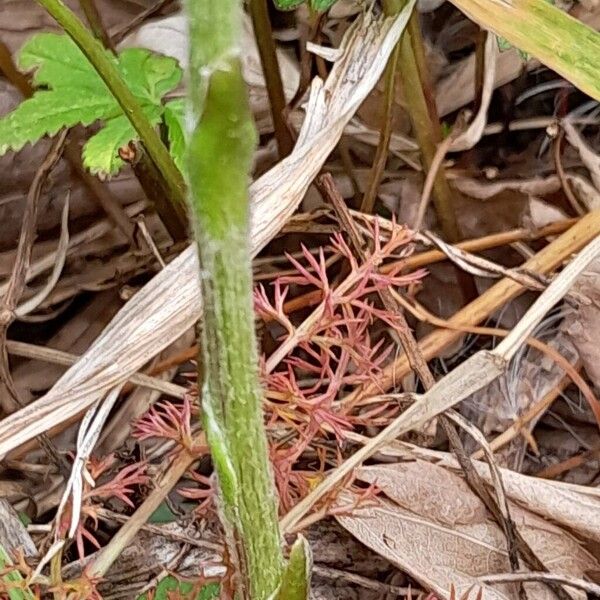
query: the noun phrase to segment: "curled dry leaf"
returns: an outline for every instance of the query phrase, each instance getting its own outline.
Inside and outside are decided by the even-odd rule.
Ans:
[[[483,588],[483,598],[509,600],[519,598],[516,588],[509,586],[492,586],[481,583],[480,578],[487,574],[510,571],[504,534],[495,522],[487,519],[485,507],[459,476],[439,466],[423,461],[410,462],[363,467],[357,471],[357,478],[380,488],[388,498],[378,505],[356,509],[352,514],[339,516],[338,521],[349,531],[368,546],[410,574],[441,598],[450,598],[451,586],[455,587],[459,597],[470,588]],[[600,567],[597,561],[566,532],[529,511],[512,504],[510,510],[515,523],[536,554],[552,572],[582,577]],[[525,586],[532,598],[549,600],[555,596],[545,586]],[[573,598],[584,598],[581,594],[572,593]]]
[[[577,149],[582,161],[590,173],[593,182],[597,190],[600,190],[600,157],[595,153],[572,123],[567,120],[563,122],[563,127],[566,133],[568,141]]]
[[[507,498],[541,517],[574,533],[581,539],[600,543],[600,489],[538,478],[525,475],[506,469],[500,469]],[[454,457],[449,453],[411,448],[409,455],[413,456],[417,455],[437,462],[438,465],[460,473],[461,469]],[[477,461],[472,462],[482,478],[490,485],[492,481],[487,464]]]
[[[195,324],[201,313],[196,246],[190,246],[155,277],[126,304],[77,364],[67,371],[50,392],[23,410],[14,413],[0,423],[0,456],[49,428],[81,412],[102,398],[112,388],[121,384],[154,356]],[[337,143],[346,125],[380,77],[391,53],[404,29],[415,1],[409,2],[396,19],[385,19],[366,12],[356,20],[346,33],[342,47],[343,51],[324,84],[320,79],[314,79],[306,111],[306,118],[292,154],[255,182],[250,189],[252,205],[251,234],[252,252],[256,254],[274,237],[297,208],[310,184]]]
[[[595,260],[579,278],[573,287],[573,291],[585,297],[589,302],[582,302],[577,311],[569,313],[566,322],[566,329],[579,354],[587,374],[599,391],[600,389],[600,346],[598,342],[600,338],[600,260]]]

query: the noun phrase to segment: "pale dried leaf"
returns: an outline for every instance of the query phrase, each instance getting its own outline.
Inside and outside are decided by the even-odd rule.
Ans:
[[[564,528],[572,531],[582,538],[600,542],[600,489],[531,477],[506,469],[500,469],[506,494],[508,498],[538,515]],[[447,453],[426,451],[430,458],[436,457],[438,464],[449,467],[458,472],[460,467],[453,456]],[[491,483],[489,468],[485,463],[473,461],[477,471],[486,482]]]
[[[566,133],[567,139],[578,151],[582,161],[590,173],[593,182],[597,190],[600,190],[600,157],[595,152],[587,143],[583,137],[572,123],[565,119],[562,125]]]
[[[338,517],[339,522],[366,544],[402,568],[442,597],[448,598],[451,584],[463,593],[483,575],[509,569],[504,535],[497,524],[486,518],[485,508],[460,477],[442,468],[423,461],[411,463],[386,464],[359,468],[356,474],[359,479],[378,486],[393,502],[383,501],[382,506],[358,509],[349,516]],[[528,511],[511,504],[510,509],[515,523],[534,551],[551,571],[581,577],[598,568],[598,562],[565,531]],[[516,591],[511,587],[490,589],[484,588],[484,598],[518,598]],[[542,586],[528,588],[535,598],[553,598],[553,594]]]
[[[587,374],[594,384],[596,389],[600,390],[600,345],[598,341],[600,337],[600,260],[595,260],[579,278],[574,287],[574,291],[584,296],[589,302],[581,303],[577,311],[570,313],[567,318],[566,327],[573,343],[577,349]]]
[[[496,69],[499,53],[497,39],[495,35],[488,33],[485,44],[484,59],[485,63],[484,78],[481,96],[480,106],[477,114],[465,131],[460,133],[456,139],[451,143],[450,151],[462,151],[471,149],[478,143],[484,132],[487,122],[487,114],[494,89],[496,74]]]

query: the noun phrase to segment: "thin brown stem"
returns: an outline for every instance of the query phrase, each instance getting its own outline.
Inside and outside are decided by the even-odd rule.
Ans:
[[[576,215],[581,216],[585,213],[576,197],[575,196],[566,175],[562,162],[561,154],[562,152],[562,144],[564,136],[564,131],[560,129],[554,141],[553,148],[553,155],[556,171],[557,174],[566,197],[571,207]]]
[[[112,40],[104,26],[102,19],[94,0],[79,0],[80,6],[95,37],[100,40],[105,47],[114,53],[116,51]]]
[[[158,0],[157,2],[138,14],[129,22],[111,36],[112,43],[116,46],[126,37],[146,20],[160,12],[163,11],[173,5],[172,9],[176,10],[176,0]]]
[[[254,33],[260,56],[263,73],[269,98],[274,130],[280,158],[289,155],[293,147],[293,141],[285,119],[284,113],[286,106],[286,102],[279,64],[269,16],[267,0],[250,0],[249,7],[254,29]]]
[[[363,197],[360,209],[363,212],[372,213],[375,205],[378,189],[386,166],[392,130],[392,120],[391,115],[395,94],[396,73],[400,51],[400,43],[398,43],[390,58],[386,69],[385,78],[385,89],[383,101],[383,106],[382,121],[379,140],[370,175],[369,186]]]
[[[28,193],[25,205],[21,231],[16,256],[6,292],[0,303],[0,402],[4,410],[9,413],[18,407],[22,408],[24,404],[17,391],[10,372],[7,348],[7,336],[8,328],[15,318],[15,310],[26,285],[26,275],[30,265],[32,251],[35,235],[40,195],[49,175],[58,162],[62,154],[65,143],[67,132],[63,131],[54,140],[44,160],[36,172]],[[51,461],[62,471],[68,473],[70,468],[45,433],[40,435],[37,439]]]

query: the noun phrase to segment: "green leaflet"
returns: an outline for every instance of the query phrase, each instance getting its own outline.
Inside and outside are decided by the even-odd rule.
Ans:
[[[320,12],[324,12],[328,10],[337,0],[308,0],[309,6],[314,10]],[[307,0],[274,0],[277,7],[282,10],[291,10],[301,5]]]
[[[219,596],[219,585],[214,583],[203,585],[197,594],[193,593],[195,588],[193,584],[189,582],[181,581],[173,576],[169,575],[160,581],[160,582],[154,591],[153,600],[168,600],[175,597],[180,598],[189,598],[189,600],[216,600]],[[136,600],[147,600],[149,594],[143,594]]]
[[[12,112],[0,120],[0,155],[10,150],[19,151],[26,143],[34,143],[46,135],[54,135],[62,128],[82,124],[87,126],[99,120],[104,123],[104,127],[88,141],[83,150],[84,165],[93,173],[101,175],[115,175],[125,162],[119,157],[119,149],[131,141],[137,139],[137,134],[103,81],[74,42],[66,35],[43,33],[34,36],[25,44],[19,55],[19,68],[33,72],[33,84],[45,88],[35,92],[33,97],[24,101]],[[183,73],[174,59],[152,53],[142,49],[127,49],[116,58],[107,52],[107,57],[115,63],[152,125],[161,123],[165,109],[162,103],[162,97],[177,86]]]
[[[183,171],[184,160],[186,144],[185,133],[185,101],[182,99],[177,99],[166,103],[164,111],[164,121],[168,130],[168,135],[169,149],[175,163],[178,168]]]
[[[26,584],[24,579],[18,570],[8,570],[1,578],[0,590],[7,594],[8,600],[34,600],[34,595]],[[4,547],[0,544],[0,570],[4,570],[11,566],[12,562]],[[2,598],[7,597],[3,595]]]
[[[283,574],[281,586],[276,596],[276,600],[305,600],[309,597],[312,566],[312,554],[311,549],[306,539],[300,535],[296,540],[291,549],[289,558]]]

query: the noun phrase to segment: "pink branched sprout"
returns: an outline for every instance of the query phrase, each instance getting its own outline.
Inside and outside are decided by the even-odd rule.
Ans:
[[[88,541],[98,549],[100,545],[90,528],[95,531],[98,525],[98,510],[106,500],[118,499],[131,508],[136,507],[130,497],[136,492],[136,487],[148,484],[149,479],[146,473],[147,466],[145,462],[138,462],[122,468],[114,477],[99,485],[92,487],[88,481],[84,479],[84,489],[82,500],[81,515],[75,536],[76,545],[80,559],[85,557],[84,540]],[[96,481],[108,472],[115,462],[115,456],[109,455],[101,459],[90,458],[87,465],[88,471],[92,479]],[[58,537],[65,537],[69,529],[71,520],[72,506],[69,501],[62,514],[58,529]]]
[[[169,401],[160,402],[152,406],[134,425],[132,433],[137,439],[144,440],[152,438],[160,438],[174,441],[179,445],[193,453],[207,453],[207,447],[197,445],[192,432],[192,417],[197,418],[191,398],[189,394],[184,397],[181,403],[176,403]]]
[[[196,487],[187,487],[178,489],[178,493],[185,498],[200,501],[199,505],[194,510],[195,514],[200,516],[210,509],[214,507],[214,502],[217,494],[216,483],[214,477],[207,477],[189,469],[187,473],[193,481],[200,485]]]
[[[288,259],[295,272],[278,278],[272,282],[271,289],[259,285],[254,294],[256,314],[265,321],[278,323],[284,331],[278,349],[261,362],[266,400],[267,423],[271,444],[271,457],[282,510],[287,511],[311,490],[327,467],[331,468],[342,460],[339,450],[355,427],[385,423],[398,407],[381,404],[358,412],[343,399],[358,386],[374,380],[388,361],[396,346],[386,330],[397,328],[397,316],[383,307],[376,292],[406,287],[420,281],[425,271],[403,273],[403,259],[412,253],[412,233],[405,228],[394,225],[385,240],[376,220],[369,231],[370,243],[366,261],[360,263],[341,234],[334,234],[327,250],[322,247],[313,253],[302,245],[300,260],[288,255]],[[320,299],[309,315],[300,321],[286,306],[293,291],[318,295]],[[331,251],[343,260],[336,262],[336,278],[343,278],[335,284],[326,257]],[[353,490],[359,497],[376,495],[374,489],[362,490],[353,485]],[[395,262],[381,273],[380,267],[389,260]],[[318,472],[314,471],[315,455],[320,456]]]

